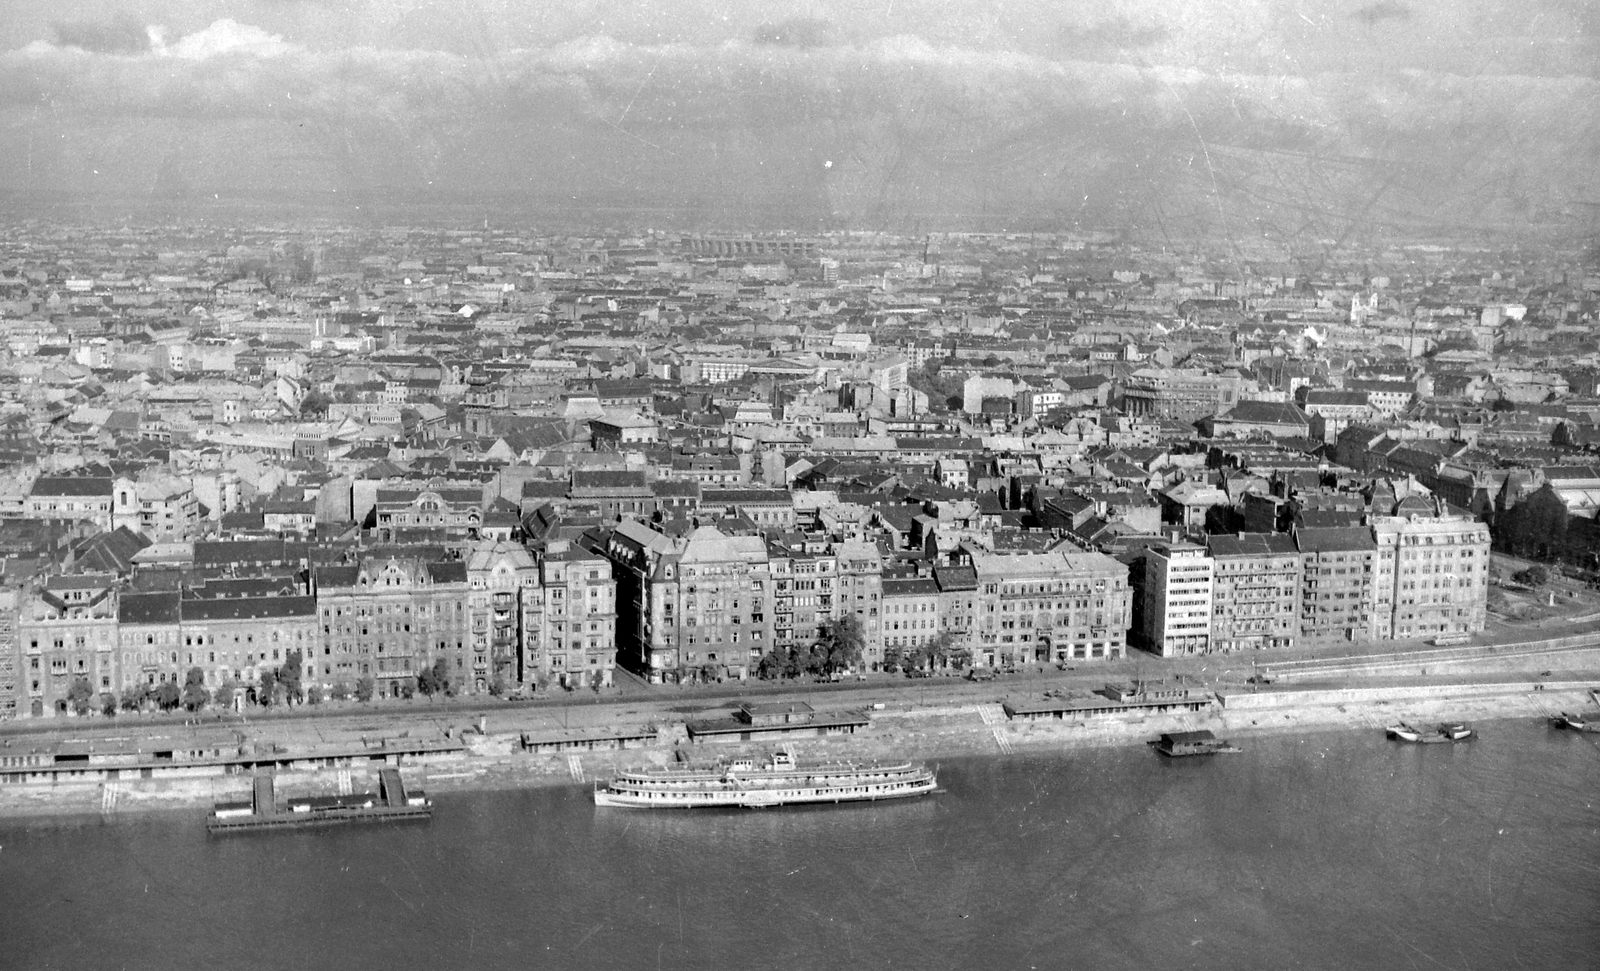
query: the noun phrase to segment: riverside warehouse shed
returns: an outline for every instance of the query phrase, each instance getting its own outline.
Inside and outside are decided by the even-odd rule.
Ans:
[[[1214,694],[1207,692],[1192,692],[1183,689],[1154,692],[1134,692],[1108,688],[1101,699],[1048,698],[1032,702],[1003,702],[1002,707],[1009,720],[1034,721],[1052,719],[1064,720],[1129,713],[1147,714],[1181,711],[1196,712],[1215,706],[1218,699]]]
[[[685,727],[692,743],[746,741],[852,734],[869,724],[868,716],[859,712],[817,713],[807,704],[801,702],[762,703],[743,703],[730,718],[691,722]]]
[[[295,753],[274,749],[243,751],[237,738],[228,733],[205,733],[162,740],[122,738],[68,739],[55,742],[26,742],[13,738],[0,745],[0,784],[115,781],[119,779],[197,777],[247,773],[262,769],[290,770],[323,767],[354,767],[380,763],[397,767],[410,759],[466,751],[460,742],[396,738],[380,740],[360,748],[335,748]]]

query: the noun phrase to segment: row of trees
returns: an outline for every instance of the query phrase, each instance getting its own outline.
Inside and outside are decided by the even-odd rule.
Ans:
[[[907,669],[931,671],[944,668],[962,669],[971,662],[971,651],[960,644],[958,637],[950,631],[944,631],[928,642],[910,648],[886,647],[884,654],[884,665],[887,670]]]
[[[204,670],[195,667],[190,669],[181,685],[175,680],[152,685],[138,684],[124,691],[120,697],[110,692],[96,692],[87,678],[78,678],[69,688],[67,700],[77,715],[96,710],[109,717],[120,711],[131,712],[152,709],[168,712],[181,708],[193,713],[205,708],[232,709],[241,695],[252,688],[232,678],[213,689],[207,689]],[[264,671],[254,689],[254,704],[265,707],[320,703],[325,699],[321,687],[304,687],[302,672],[303,654],[299,651],[290,651],[281,667]],[[372,700],[376,692],[376,681],[370,676],[353,683],[340,682],[328,689],[327,697],[333,700],[355,699],[364,702]],[[452,690],[442,660],[418,679],[418,689],[427,694]]]
[[[786,650],[773,649],[759,661],[756,673],[763,681],[816,675],[825,676],[860,667],[864,656],[866,639],[861,622],[852,615],[820,624],[817,639],[810,644],[794,646]],[[884,669],[889,671],[910,670],[960,669],[970,665],[972,654],[954,633],[946,631],[924,644],[911,648],[887,647],[884,653]]]
[[[817,639],[810,644],[794,646],[785,651],[776,648],[763,656],[757,667],[757,676],[764,680],[820,675],[825,676],[855,668],[861,664],[864,656],[866,640],[861,622],[852,615],[819,624]]]
[[[107,715],[149,709],[172,711],[180,707],[192,713],[207,707],[231,710],[242,693],[253,691],[253,703],[263,707],[318,704],[325,700],[321,686],[304,686],[302,670],[303,654],[291,650],[282,666],[263,672],[257,685],[249,686],[232,679],[212,689],[207,689],[204,671],[198,667],[191,668],[180,686],[175,680],[153,685],[139,684],[124,692],[120,699],[108,691],[97,695],[87,678],[80,678],[69,688],[68,701],[79,715],[98,709]],[[443,658],[419,674],[414,683],[402,683],[404,697],[411,697],[413,690],[427,696],[453,696],[458,689]],[[339,682],[326,689],[326,699],[340,702],[353,698],[361,703],[371,701],[376,695],[376,680],[368,675],[352,683]],[[506,683],[497,677],[490,690],[496,698],[506,693]]]

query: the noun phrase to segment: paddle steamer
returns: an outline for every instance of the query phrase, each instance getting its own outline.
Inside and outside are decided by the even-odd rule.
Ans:
[[[743,757],[711,765],[646,767],[622,770],[608,783],[596,786],[593,797],[597,806],[672,809],[730,807],[758,808],[802,804],[825,804],[909,798],[937,791],[936,771],[920,763],[837,762],[801,763],[790,749],[782,749],[765,762]]]

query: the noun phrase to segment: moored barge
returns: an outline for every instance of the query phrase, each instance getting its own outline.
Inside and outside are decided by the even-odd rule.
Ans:
[[[290,797],[280,806],[275,799],[272,776],[263,775],[255,777],[252,801],[218,802],[207,820],[207,831],[213,835],[367,822],[419,821],[431,818],[432,804],[422,790],[408,790],[397,769],[382,769],[379,774],[379,792],[344,795]]]
[[[670,766],[621,769],[610,782],[595,787],[594,800],[597,806],[632,808],[758,808],[806,804],[827,804],[909,798],[937,791],[936,772],[925,765],[913,763],[799,762],[792,751],[784,748],[763,763],[745,757],[707,766]]]
[[[1170,757],[1180,757],[1241,752],[1240,748],[1227,741],[1217,739],[1210,730],[1197,730],[1162,734],[1159,739],[1149,742],[1160,754]]]

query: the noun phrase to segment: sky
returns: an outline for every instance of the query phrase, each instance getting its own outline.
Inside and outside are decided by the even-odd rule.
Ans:
[[[1583,0],[1132,0],[681,0],[625,3],[606,0],[9,0],[0,10],[0,191],[15,201],[103,198],[180,210],[226,197],[384,213],[417,199],[464,211],[551,207],[706,226],[923,230],[1106,227],[1162,234],[1321,240],[1397,228],[1449,231],[1487,226],[1591,232],[1600,198],[1600,4]]]

